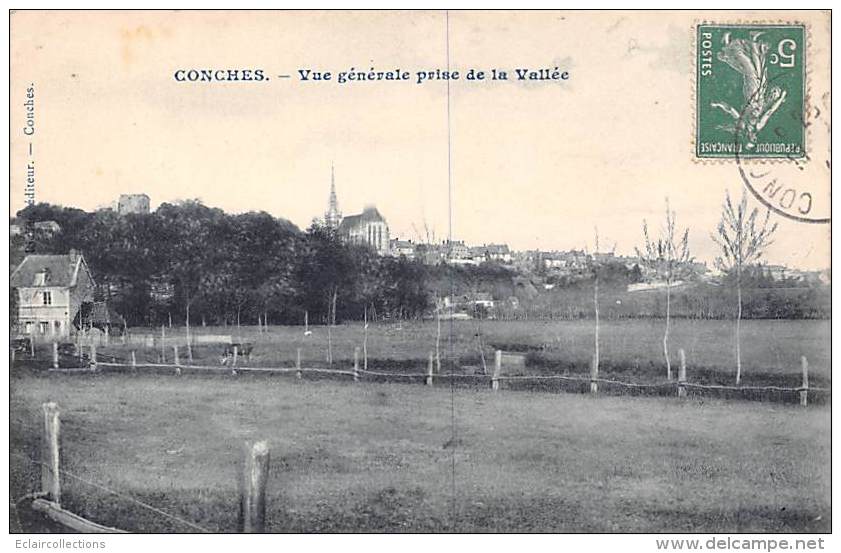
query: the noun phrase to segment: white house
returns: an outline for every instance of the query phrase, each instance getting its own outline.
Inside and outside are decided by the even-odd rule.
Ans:
[[[71,331],[71,324],[84,303],[93,302],[94,282],[89,269],[82,255],[74,251],[64,255],[28,255],[10,276],[10,288],[17,290],[18,310],[18,328],[20,333],[32,335],[68,336]]]

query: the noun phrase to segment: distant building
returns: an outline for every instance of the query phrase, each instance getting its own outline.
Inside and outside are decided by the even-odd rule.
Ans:
[[[46,221],[39,221],[29,224],[25,221],[20,221],[10,224],[10,236],[24,236],[30,239],[34,238],[38,235],[54,235],[61,231],[61,226],[55,221],[50,220]]]
[[[345,216],[338,227],[339,235],[350,243],[366,245],[374,249],[378,254],[385,255],[389,253],[389,228],[386,220],[374,206],[367,206],[361,214]]]
[[[764,265],[764,269],[771,278],[776,281],[784,280],[788,278],[795,278],[795,272],[783,265]]]
[[[327,211],[324,214],[324,223],[326,227],[336,230],[341,238],[350,243],[369,246],[381,255],[388,255],[390,251],[390,243],[389,228],[386,220],[380,212],[372,205],[366,206],[362,213],[343,217],[338,205],[335,182],[335,173],[331,166],[331,185]]]
[[[336,230],[342,239],[353,244],[369,246],[381,255],[388,255],[391,251],[391,241],[388,231],[388,223],[380,212],[372,205],[366,206],[362,213],[343,217],[339,207],[339,201],[336,195],[336,180],[335,171],[330,167],[330,197],[327,203],[327,209],[324,213],[324,226]],[[414,255],[414,247],[411,254]]]
[[[337,195],[336,194],[334,172],[332,165],[331,167],[331,186],[328,204],[328,209],[324,215],[325,225],[329,228],[334,229],[338,229],[342,219],[342,214],[338,207]]]
[[[470,303],[474,306],[480,306],[489,309],[494,307],[495,303],[491,293],[480,292],[475,294],[469,299]]]
[[[67,336],[71,331],[71,322],[77,317],[83,305],[93,301],[94,282],[83,256],[74,250],[65,255],[28,255],[10,276],[10,288],[16,289],[18,298],[18,307],[17,320],[19,332],[29,335],[38,334],[42,335]]]
[[[493,261],[505,263],[510,263],[512,260],[512,255],[509,247],[505,244],[491,244],[484,246],[480,246],[471,248],[472,257],[479,262],[489,261]]]
[[[390,243],[390,248],[391,254],[398,257],[402,256],[408,259],[414,259],[415,255],[415,244],[411,241],[392,239]]]
[[[150,214],[150,199],[148,195],[144,194],[121,194],[117,202],[116,209],[117,213],[121,215],[132,214]]]
[[[446,256],[442,247],[437,244],[418,244],[415,250],[416,258],[420,259],[424,264],[431,265],[436,265],[446,260]]]
[[[32,228],[36,231],[38,231],[50,234],[54,234],[60,232],[61,228],[59,224],[55,221],[50,220],[48,221],[40,221],[33,223]]]
[[[465,243],[464,241],[458,240],[447,240],[442,243],[448,253],[448,258],[450,261],[455,260],[472,260],[470,249]]]
[[[459,308],[479,306],[490,308],[495,307],[495,301],[491,293],[485,292],[475,292],[473,293],[462,294],[453,297],[445,296],[443,302],[443,307],[446,308],[452,307]]]
[[[583,269],[588,265],[588,256],[584,251],[576,250],[568,251],[537,252],[537,258],[542,261],[543,266],[548,269],[562,269],[570,271]]]

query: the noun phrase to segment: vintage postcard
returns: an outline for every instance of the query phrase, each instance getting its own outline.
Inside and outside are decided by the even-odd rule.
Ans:
[[[752,534],[773,534],[774,549],[821,549],[831,528],[831,124],[831,19],[829,11],[11,11],[10,18],[9,434],[10,534],[30,535],[23,547],[47,547],[40,533],[480,533],[641,534],[646,549],[750,549]],[[716,534],[712,541],[649,534]]]

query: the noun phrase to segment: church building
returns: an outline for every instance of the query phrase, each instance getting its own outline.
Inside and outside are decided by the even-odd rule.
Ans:
[[[362,213],[343,217],[339,210],[336,192],[334,172],[331,168],[331,187],[328,208],[324,215],[325,225],[338,231],[340,237],[350,243],[366,245],[372,248],[380,255],[388,255],[390,250],[390,239],[387,221],[373,205],[366,206]]]

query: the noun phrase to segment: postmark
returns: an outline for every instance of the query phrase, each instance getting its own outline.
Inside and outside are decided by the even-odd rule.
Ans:
[[[750,193],[770,211],[792,220],[804,223],[831,223],[831,211],[829,187],[831,180],[831,163],[828,155],[811,157],[807,153],[800,157],[792,156],[787,158],[786,163],[764,164],[745,162],[740,153],[751,139],[750,133],[744,129],[743,122],[749,117],[743,112],[740,116],[734,143],[737,147],[736,161],[741,179]],[[824,124],[826,117],[817,105],[805,113],[801,121],[803,132],[816,125],[824,126],[829,131],[828,121]],[[774,126],[774,131],[782,139],[786,138],[786,130],[780,126]]]
[[[806,96],[806,28],[802,24],[700,24],[696,27],[695,156],[704,159],[775,159],[788,160],[802,158],[807,155],[806,132],[803,124]]]

